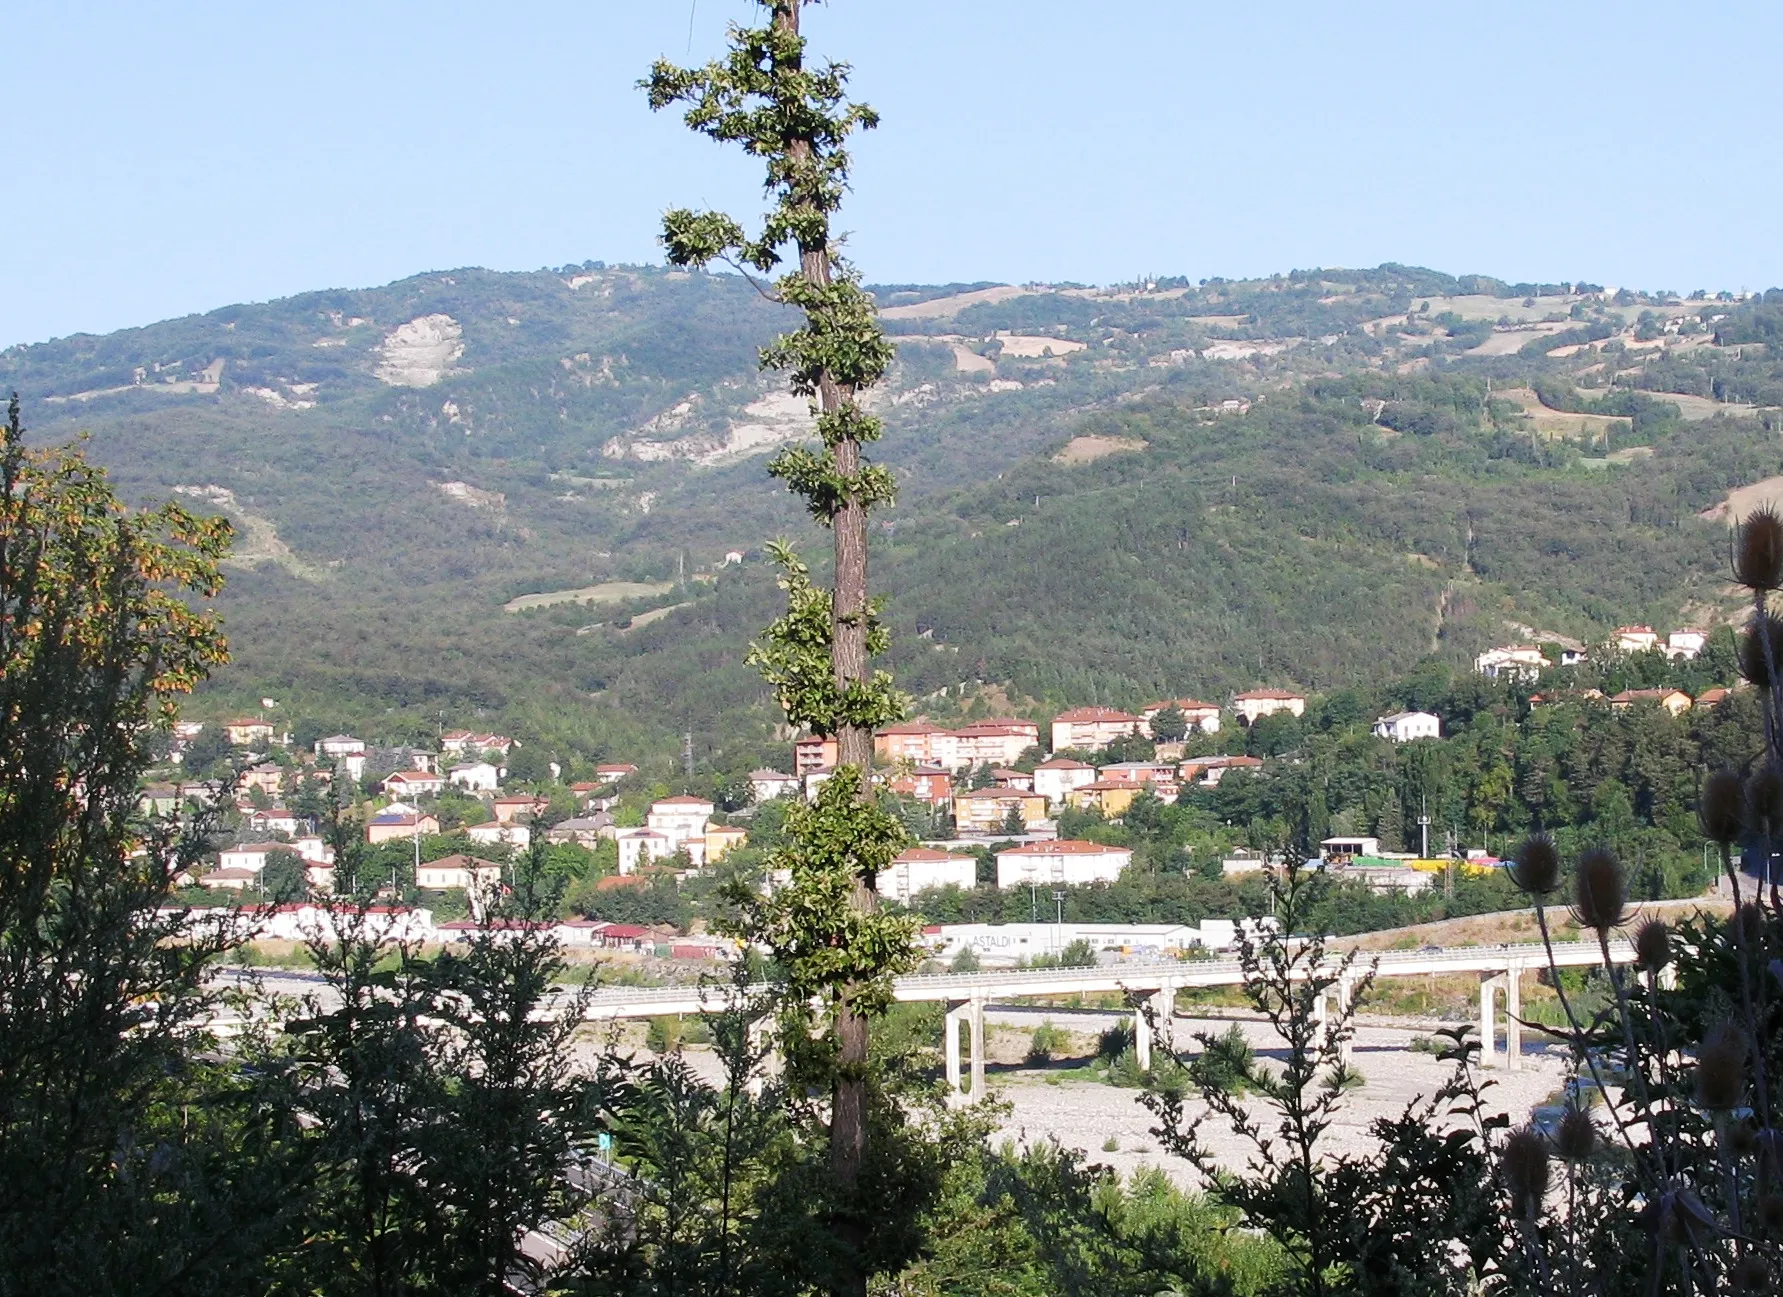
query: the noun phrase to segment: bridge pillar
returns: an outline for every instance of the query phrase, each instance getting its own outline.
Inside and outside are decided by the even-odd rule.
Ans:
[[[1480,1060],[1481,1067],[1496,1066],[1495,1029],[1495,998],[1499,990],[1507,984],[1509,979],[1506,973],[1485,975],[1480,982],[1479,1027],[1481,1049]]]
[[[1134,1007],[1134,1045],[1136,1062],[1142,1072],[1149,1071],[1151,1067],[1152,1028],[1146,1012],[1144,1001]]]
[[[985,1033],[984,1000],[974,998],[970,1003],[969,1019],[971,1058],[971,1090],[970,1101],[974,1103],[981,1101],[985,1096]]]
[[[1521,979],[1524,969],[1513,961],[1507,968],[1505,986],[1505,1022],[1504,1033],[1507,1070],[1518,1070],[1520,1066],[1521,1026],[1519,1019],[1522,1011],[1521,1000]]]
[[[944,1047],[945,1079],[951,1095],[955,1097],[960,1095],[962,1083],[960,1036],[961,1019],[966,1015],[970,1002],[962,1002],[948,1006],[944,1021]]]
[[[1353,981],[1348,977],[1340,977],[1335,988],[1337,1006],[1340,1022],[1347,1017],[1352,1004],[1353,990]],[[1347,1034],[1339,1045],[1338,1066],[1346,1069],[1350,1066],[1352,1057],[1352,1038]]]
[[[1329,998],[1327,992],[1318,992],[1314,1008],[1318,1047],[1323,1049],[1328,1039],[1329,1031]]]
[[[1157,991],[1150,999],[1159,1044],[1167,1051],[1174,1054],[1175,1046],[1174,1018],[1175,1014],[1175,987],[1165,986]]]

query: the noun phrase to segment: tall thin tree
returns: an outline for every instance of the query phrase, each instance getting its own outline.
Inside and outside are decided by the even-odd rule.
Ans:
[[[805,323],[762,350],[762,365],[788,373],[794,392],[812,399],[821,449],[797,445],[778,454],[769,467],[834,534],[833,587],[820,591],[788,547],[776,546],[790,607],[751,651],[791,722],[837,738],[838,769],[817,804],[788,825],[797,903],[761,910],[762,936],[781,958],[794,991],[826,995],[837,1049],[831,1112],[831,1168],[845,1198],[859,1180],[867,1147],[869,1019],[889,998],[890,977],[909,963],[910,929],[876,910],[872,878],[902,843],[902,828],[870,804],[873,729],[903,715],[905,703],[870,659],[887,645],[867,581],[867,517],[894,497],[892,474],[863,455],[882,427],[860,404],[861,393],[882,377],[895,354],[853,269],[838,256],[830,220],[841,204],[849,173],[848,136],[878,124],[873,109],[847,101],[845,64],[806,65],[800,0],[761,0],[766,25],[732,28],[728,57],[694,70],[659,61],[643,85],[655,110],[679,104],[691,129],[764,159],[771,206],[754,238],[727,214],[676,210],[665,215],[663,239],[672,264],[698,267],[719,259],[752,278],[779,270],[789,248],[797,264],[757,288],[775,300],[803,311]],[[844,1287],[865,1290],[858,1274]]]

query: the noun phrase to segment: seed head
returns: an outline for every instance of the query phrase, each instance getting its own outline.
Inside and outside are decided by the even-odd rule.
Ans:
[[[1754,1153],[1759,1147],[1759,1133],[1756,1124],[1750,1120],[1735,1122],[1728,1128],[1727,1139],[1729,1148],[1738,1158],[1744,1158]]]
[[[1556,1148],[1562,1158],[1570,1162],[1580,1162],[1589,1158],[1596,1146],[1598,1135],[1596,1123],[1585,1108],[1573,1106],[1568,1106],[1557,1127],[1555,1139]]]
[[[1769,688],[1773,682],[1772,663],[1783,669],[1783,622],[1766,614],[1757,614],[1749,623],[1739,642],[1739,669],[1742,676],[1760,688]],[[1770,653],[1766,654],[1767,639],[1770,646]]]
[[[1764,1258],[1755,1253],[1749,1252],[1735,1264],[1731,1273],[1731,1280],[1734,1291],[1749,1292],[1769,1292],[1770,1269]]]
[[[1745,807],[1745,827],[1753,836],[1783,838],[1783,774],[1775,765],[1767,764],[1754,772],[1746,782],[1744,793]]]
[[[1729,917],[1729,937],[1749,951],[1757,949],[1764,940],[1767,919],[1759,905],[1752,901],[1744,901]]]
[[[1585,852],[1578,861],[1575,880],[1575,909],[1580,926],[1591,928],[1601,935],[1622,924],[1626,912],[1626,892],[1624,872],[1615,854],[1607,848],[1594,848]]]
[[[1549,1182],[1550,1169],[1548,1144],[1541,1134],[1532,1128],[1525,1126],[1512,1132],[1507,1139],[1501,1157],[1502,1172],[1516,1214],[1523,1219],[1534,1219],[1539,1213]]]
[[[1699,819],[1705,836],[1711,841],[1727,844],[1737,842],[1741,837],[1744,819],[1744,792],[1738,775],[1730,770],[1723,769],[1712,774],[1705,781],[1699,796]]]
[[[1551,838],[1545,834],[1538,833],[1527,838],[1516,849],[1510,867],[1511,878],[1519,889],[1532,895],[1541,896],[1553,891],[1558,884],[1560,875],[1560,863],[1558,853]]]
[[[1761,1196],[1758,1203],[1759,1218],[1766,1232],[1774,1236],[1783,1235],[1783,1193],[1773,1192]]]
[[[1771,505],[1767,504],[1753,511],[1737,529],[1734,543],[1733,564],[1736,580],[1752,589],[1764,591],[1776,589],[1783,578],[1783,520]]]
[[[1744,1090],[1744,1073],[1748,1044],[1743,1034],[1731,1024],[1723,1024],[1712,1032],[1698,1050],[1696,1074],[1696,1100],[1701,1107],[1711,1111],[1726,1111],[1738,1105]]]
[[[1634,943],[1637,965],[1647,972],[1658,973],[1673,960],[1669,927],[1661,919],[1649,918],[1636,929]]]

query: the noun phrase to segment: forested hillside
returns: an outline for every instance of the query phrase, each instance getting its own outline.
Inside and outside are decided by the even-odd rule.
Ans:
[[[1778,294],[1740,301],[1489,280],[1390,265],[1241,282],[1163,280],[1108,289],[973,284],[876,290],[900,359],[878,405],[902,497],[874,537],[877,584],[891,590],[892,666],[919,698],[975,681],[1030,709],[1292,683],[1321,690],[1384,681],[1431,655],[1457,664],[1490,643],[1537,634],[1595,641],[1620,622],[1711,623],[1732,613],[1719,576],[1726,493],[1783,472],[1776,417]],[[809,427],[801,405],[755,373],[754,353],[786,320],[739,278],[590,264],[522,275],[461,269],[364,291],[334,291],[0,352],[0,382],[18,389],[37,440],[86,433],[126,494],[142,500],[176,493],[231,515],[241,533],[221,605],[236,661],[189,710],[215,716],[273,696],[289,717],[397,738],[456,723],[497,725],[569,757],[668,760],[691,729],[700,761],[722,767],[771,756],[772,714],[741,656],[779,598],[760,556],[764,541],[785,534],[819,559],[828,545],[764,475],[762,454]]]

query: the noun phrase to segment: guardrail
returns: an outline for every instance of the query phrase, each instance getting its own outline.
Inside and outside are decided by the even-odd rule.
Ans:
[[[913,974],[897,979],[893,998],[904,1001],[1072,993],[1074,987],[1092,991],[1124,986],[1136,989],[1159,989],[1171,985],[1242,984],[1245,969],[1239,959],[1213,960],[1148,960],[1101,966],[1018,969],[985,972]],[[1457,971],[1488,971],[1516,964],[1526,968],[1546,967],[1550,952],[1540,943],[1514,943],[1497,946],[1421,951],[1357,952],[1354,963],[1359,970],[1374,964],[1377,975],[1415,975],[1432,971],[1432,965]],[[591,1017],[649,1016],[649,1008],[666,1006],[721,1009],[735,1001],[738,989],[729,983],[665,987],[633,987],[596,990],[587,999]],[[1599,963],[1603,955],[1596,941],[1554,942],[1553,961],[1559,966],[1584,966]],[[1610,957],[1614,963],[1631,963],[1635,954],[1627,941],[1610,942]],[[743,998],[765,997],[776,988],[765,983],[745,987]],[[1327,956],[1321,968],[1333,969],[1343,956]]]

